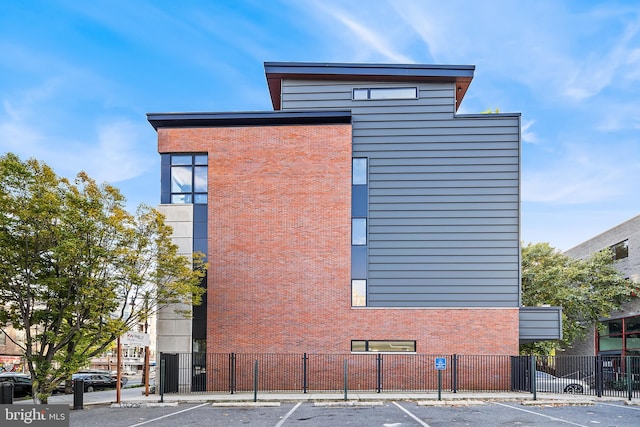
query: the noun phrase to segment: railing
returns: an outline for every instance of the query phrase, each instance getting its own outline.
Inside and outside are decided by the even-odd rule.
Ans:
[[[298,391],[303,393],[346,390],[375,392],[390,391],[434,391],[438,389],[437,372],[434,365],[436,358],[446,358],[446,368],[442,376],[442,390],[454,392],[463,391],[522,391],[534,393],[577,393],[601,396],[640,397],[640,357],[578,356],[549,356],[545,357],[494,355],[436,355],[414,354],[309,354],[163,353],[161,357],[162,369],[161,388],[166,393],[239,392],[258,391]]]

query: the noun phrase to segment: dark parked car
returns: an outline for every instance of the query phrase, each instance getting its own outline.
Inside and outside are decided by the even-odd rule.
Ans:
[[[105,389],[116,388],[117,380],[109,375],[97,374],[72,374],[72,390],[73,388],[73,381],[81,378],[84,382],[84,392],[92,392],[96,390],[101,390]],[[59,391],[65,391],[65,386],[64,382],[57,386]]]
[[[14,385],[14,397],[20,397],[27,396],[32,394],[32,383],[30,375],[20,373],[12,372],[4,372],[0,374],[0,383],[7,382],[12,382]]]

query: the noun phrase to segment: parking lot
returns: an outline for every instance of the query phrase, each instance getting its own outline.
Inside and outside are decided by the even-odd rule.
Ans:
[[[349,406],[336,402],[315,403],[311,402],[285,403],[275,407],[226,407],[214,406],[210,403],[193,403],[174,406],[129,408],[112,408],[108,406],[91,406],[79,411],[71,411],[70,426],[128,427],[149,426],[262,426],[266,427],[311,426],[315,427],[356,426],[406,427],[413,426],[619,426],[640,426],[640,406],[631,406],[615,401],[600,402],[590,405],[525,405],[511,401],[498,402],[478,401],[460,405],[420,406],[416,402],[396,401],[363,402]]]

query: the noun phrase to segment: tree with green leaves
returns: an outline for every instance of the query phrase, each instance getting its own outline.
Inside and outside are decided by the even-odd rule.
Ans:
[[[87,366],[91,358],[102,353],[120,336],[162,308],[175,304],[199,304],[204,290],[200,285],[206,267],[201,256],[190,259],[180,255],[171,240],[172,231],[158,211],[142,204],[134,215],[125,211],[125,199],[117,189],[107,184],[99,185],[84,173],[79,173],[74,182],[56,175],[50,166],[33,159],[24,162],[12,153],[0,157],[0,333],[8,326],[24,332],[24,341],[16,342],[22,349],[32,378],[35,401],[45,403],[57,385],[79,369]]]
[[[549,354],[552,350],[565,348],[575,341],[585,338],[586,334],[600,319],[608,317],[610,313],[621,308],[624,303],[634,297],[635,286],[618,272],[613,265],[613,254],[609,249],[595,253],[587,259],[575,259],[563,254],[546,243],[527,244],[522,249],[522,305],[527,306],[539,306],[545,304],[562,307],[562,317],[563,337],[562,341],[550,341],[521,345],[521,352],[529,354]]]

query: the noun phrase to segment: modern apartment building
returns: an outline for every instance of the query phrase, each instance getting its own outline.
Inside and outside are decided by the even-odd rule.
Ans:
[[[627,303],[621,311],[611,314],[610,318],[602,320],[603,330],[599,332],[593,328],[588,339],[574,344],[572,349],[567,350],[567,354],[590,354],[616,356],[640,356],[640,301],[634,300]],[[565,252],[568,256],[579,259],[588,257],[594,253],[607,248],[612,248],[615,266],[625,277],[636,283],[640,283],[640,214],[588,240]]]
[[[161,156],[161,205],[183,254],[202,251],[209,259],[206,302],[193,310],[193,319],[176,316],[171,309],[159,314],[158,321],[158,352],[261,353],[291,353],[400,352],[434,354],[518,354],[518,343],[560,337],[560,309],[556,307],[520,307],[520,114],[456,114],[473,78],[474,66],[305,63],[265,63],[265,71],[274,111],[256,112],[150,113],[147,118],[158,134],[158,150]]]

